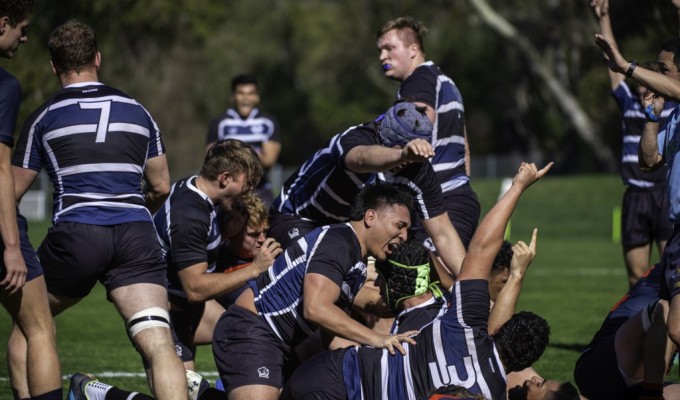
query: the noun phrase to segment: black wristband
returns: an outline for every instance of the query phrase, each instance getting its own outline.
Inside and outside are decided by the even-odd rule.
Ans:
[[[632,77],[633,72],[637,66],[638,64],[636,60],[632,60],[628,69],[625,74],[628,77]]]

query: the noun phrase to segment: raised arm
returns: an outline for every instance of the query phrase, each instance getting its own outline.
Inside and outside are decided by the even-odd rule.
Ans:
[[[427,141],[422,139],[414,139],[406,144],[403,148],[392,148],[380,145],[364,145],[353,147],[347,154],[345,158],[345,164],[351,171],[360,173],[381,172],[388,171],[405,163],[426,161],[434,155],[431,144]]]
[[[593,0],[591,3],[594,13],[598,21],[602,35],[610,42],[613,47],[619,49],[615,39],[608,10],[608,0]],[[609,79],[610,77],[610,83],[612,90],[616,89],[624,79],[624,75],[608,69]]]
[[[438,216],[428,219],[422,220],[423,227],[432,240],[437,251],[437,255],[441,260],[443,265],[450,275],[453,281],[459,275],[462,264],[466,254],[465,248],[447,213],[443,213]],[[443,284],[448,284],[449,281],[447,276],[441,276],[443,271],[437,268],[437,271]]]
[[[638,66],[633,68],[632,72],[630,76],[652,91],[665,98],[680,102],[680,81],[674,79],[659,73]],[[624,58],[616,47],[605,37],[601,34],[595,34],[595,42],[602,51],[604,59],[611,71],[621,74],[624,74],[631,69],[631,63]]]
[[[507,224],[522,193],[535,182],[546,174],[554,163],[550,162],[540,171],[535,164],[523,162],[514,178],[511,186],[482,220],[471,240],[458,280],[477,279],[488,280],[491,267],[494,259],[501,246]]]
[[[531,241],[529,245],[521,240],[512,247],[513,253],[510,265],[510,274],[507,281],[499,293],[497,298],[491,310],[488,326],[489,333],[493,335],[502,325],[510,319],[515,312],[516,306],[521,290],[524,277],[529,266],[535,257],[536,253],[536,249],[537,229],[534,228]]]

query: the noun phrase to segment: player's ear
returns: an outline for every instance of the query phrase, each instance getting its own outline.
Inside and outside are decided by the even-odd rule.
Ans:
[[[365,212],[364,217],[364,223],[366,227],[370,227],[374,225],[377,218],[377,214],[375,210],[373,209],[369,209]]]
[[[3,16],[1,17],[0,18],[0,36],[4,35],[9,25],[9,17],[7,16]]]
[[[232,181],[232,177],[230,173],[226,171],[224,171],[218,175],[218,179],[219,187],[221,188],[225,188]]]

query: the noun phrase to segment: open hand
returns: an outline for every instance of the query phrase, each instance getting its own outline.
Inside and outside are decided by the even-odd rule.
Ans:
[[[376,348],[382,348],[387,349],[390,354],[393,355],[395,354],[395,349],[399,351],[402,355],[406,354],[405,350],[401,344],[403,341],[410,344],[415,346],[416,342],[411,336],[417,335],[418,331],[414,330],[403,333],[392,335],[378,335],[371,341],[371,345]]]

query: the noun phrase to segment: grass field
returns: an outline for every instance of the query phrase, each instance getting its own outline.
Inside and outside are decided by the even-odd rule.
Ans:
[[[612,242],[612,210],[620,204],[623,188],[619,177],[612,175],[600,176],[561,177],[549,176],[531,188],[522,199],[511,222],[511,241],[529,240],[532,228],[538,227],[538,254],[528,273],[518,309],[533,311],[545,317],[552,326],[551,345],[535,368],[545,377],[572,381],[572,368],[581,348],[587,344],[609,309],[628,288],[620,244]],[[89,297],[56,319],[58,345],[64,376],[79,371],[87,371],[101,376],[103,381],[148,393],[139,358],[126,337],[123,324],[112,305],[106,301],[103,289],[99,285]],[[477,181],[473,184],[482,204],[482,213],[486,212],[499,196],[500,180]],[[214,373],[215,369],[209,347],[203,347],[198,350],[197,371]],[[0,399],[11,399],[6,366],[3,362],[0,366]],[[38,245],[48,224],[32,224],[30,233],[34,245]],[[6,340],[10,327],[10,321],[6,314],[0,311],[0,339]],[[4,359],[5,351],[3,346],[0,354]],[[207,374],[212,381],[214,375]]]

